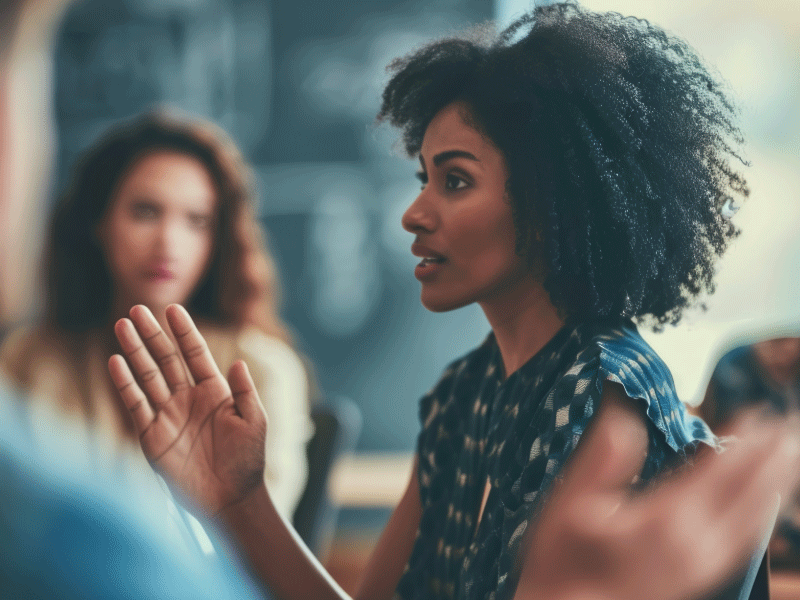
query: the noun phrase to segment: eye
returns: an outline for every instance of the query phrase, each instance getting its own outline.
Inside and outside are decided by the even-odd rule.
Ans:
[[[424,189],[428,182],[428,177],[427,173],[423,171],[420,171],[415,174],[415,176],[421,183],[421,189]]]
[[[140,202],[132,205],[130,210],[132,215],[134,218],[143,220],[156,218],[158,215],[158,211],[156,207],[148,203]]]
[[[450,190],[454,190],[461,189],[469,185],[467,181],[463,178],[453,173],[446,174],[445,183],[445,189]]]

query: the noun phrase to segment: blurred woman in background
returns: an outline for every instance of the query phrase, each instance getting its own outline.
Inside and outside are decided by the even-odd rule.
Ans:
[[[135,304],[146,304],[161,320],[168,303],[183,303],[199,323],[219,365],[225,370],[240,357],[250,366],[272,427],[266,442],[266,482],[280,512],[290,518],[307,479],[305,446],[310,434],[308,373],[278,312],[277,274],[254,214],[251,172],[227,134],[210,124],[156,110],[110,129],[78,162],[69,187],[56,206],[49,233],[45,262],[46,284],[45,319],[37,328],[19,330],[10,335],[0,353],[0,363],[14,381],[37,397],[56,403],[65,411],[82,415],[91,426],[89,439],[111,441],[112,445],[128,446],[137,442],[132,419],[107,375],[106,359],[117,350],[112,324]]]

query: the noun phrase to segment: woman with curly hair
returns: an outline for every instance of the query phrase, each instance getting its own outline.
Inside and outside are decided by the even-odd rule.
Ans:
[[[306,370],[278,313],[277,277],[254,216],[250,171],[226,133],[208,123],[155,110],[114,127],[83,155],[74,171],[70,187],[55,206],[45,257],[46,301],[44,322],[34,329],[20,329],[9,336],[0,353],[0,366],[23,388],[31,391],[33,396],[57,403],[64,412],[81,415],[89,425],[88,453],[99,451],[91,440],[102,440],[121,450],[138,442],[133,422],[107,374],[106,357],[118,350],[111,325],[135,304],[145,304],[162,319],[167,304],[184,303],[198,321],[216,360],[224,369],[240,358],[249,363],[273,429],[266,443],[266,479],[281,513],[291,516],[307,477],[305,446],[311,431]]]
[[[727,218],[733,198],[747,196],[745,181],[732,167],[741,138],[725,90],[686,44],[643,20],[586,10],[571,3],[537,7],[496,37],[483,35],[438,41],[394,63],[378,117],[401,129],[408,154],[419,159],[422,191],[402,217],[403,227],[417,236],[410,250],[422,259],[415,269],[425,307],[441,312],[478,302],[493,330],[481,346],[450,365],[420,406],[421,428],[412,478],[374,553],[356,597],[375,599],[512,598],[520,577],[535,567],[523,560],[520,541],[556,482],[563,476],[572,489],[608,490],[610,497],[643,489],[654,477],[685,461],[701,445],[718,443],[703,422],[687,414],[676,393],[669,370],[638,333],[635,321],[657,327],[680,320],[684,310],[713,288],[714,262],[737,232]],[[119,355],[108,366],[128,406],[146,408],[134,413],[145,453],[230,527],[266,583],[282,598],[336,598],[342,595],[308,559],[275,517],[266,489],[242,475],[259,467],[242,448],[237,455],[216,443],[225,427],[242,427],[255,437],[264,423],[252,409],[253,388],[242,365],[232,371],[226,396],[192,413],[184,409],[208,398],[202,384],[187,393],[182,375],[164,369],[158,388],[137,380]],[[137,376],[174,349],[148,312],[138,307],[116,325],[120,345],[129,358],[144,340],[151,356],[146,367],[130,362]],[[166,315],[182,352],[200,357],[191,365],[205,380],[223,384],[185,312],[171,306]],[[197,491],[207,473],[199,454],[194,468],[179,472],[168,467],[180,452],[199,448],[220,458],[216,473],[232,473],[218,489]],[[602,556],[574,556],[589,563],[582,571],[589,579],[607,569]],[[198,414],[227,405],[227,418],[200,422]],[[198,428],[176,436],[167,426],[191,418]]]

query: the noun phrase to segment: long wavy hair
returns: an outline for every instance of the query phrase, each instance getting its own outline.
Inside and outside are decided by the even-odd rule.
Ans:
[[[238,326],[252,325],[291,344],[291,337],[279,314],[278,279],[274,263],[266,248],[264,235],[254,217],[252,175],[236,146],[222,130],[206,122],[159,108],[114,126],[77,161],[67,191],[59,199],[51,222],[44,262],[46,297],[45,319],[47,325],[67,334],[80,334],[109,325],[114,292],[113,279],[97,234],[98,228],[123,180],[139,159],[153,152],[168,150],[192,156],[205,167],[217,188],[219,212],[214,237],[215,243],[209,269],[185,304],[194,317],[216,324]]]
[[[734,167],[743,163],[738,148],[743,141],[725,82],[706,68],[688,44],[644,20],[613,13],[594,13],[570,1],[537,7],[497,35],[487,27],[433,43],[389,65],[393,75],[385,89],[379,118],[401,129],[406,152],[413,157],[419,152],[427,125],[442,108],[456,101],[465,104],[464,120],[490,139],[504,156],[510,174],[507,189],[515,224],[518,253],[531,259],[554,304],[568,317],[579,319],[636,318],[656,327],[679,321],[685,309],[713,290],[714,265],[738,231],[727,218],[731,203],[749,195],[745,179]]]

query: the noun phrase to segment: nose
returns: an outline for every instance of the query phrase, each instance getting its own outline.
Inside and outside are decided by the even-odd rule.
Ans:
[[[434,231],[438,224],[438,219],[437,214],[426,195],[426,190],[423,190],[402,216],[401,223],[404,229],[414,234],[425,233],[430,233]]]
[[[183,242],[183,233],[179,224],[172,219],[164,219],[159,227],[158,244],[158,249],[163,259],[170,260],[175,257],[176,253]]]

